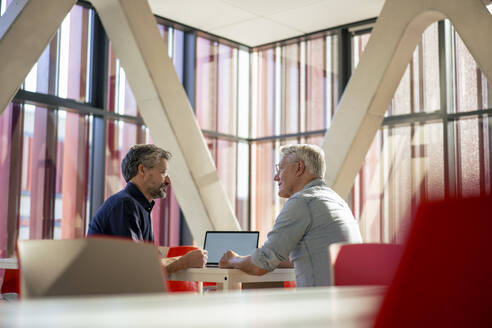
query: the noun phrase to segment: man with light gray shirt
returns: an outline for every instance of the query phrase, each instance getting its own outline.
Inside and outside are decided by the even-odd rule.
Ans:
[[[358,224],[345,201],[324,183],[323,179],[326,165],[323,151],[320,147],[313,145],[288,145],[281,148],[281,161],[276,167],[276,174],[274,178],[278,183],[280,197],[289,198],[276,220],[273,228],[263,246],[255,251],[251,256],[240,256],[230,250],[223,255],[218,266],[225,268],[237,268],[247,273],[255,275],[262,275],[279,267],[294,266],[295,270],[297,287],[318,286],[332,285],[332,281],[328,251],[328,245],[337,242],[345,242],[358,243],[362,242]]]

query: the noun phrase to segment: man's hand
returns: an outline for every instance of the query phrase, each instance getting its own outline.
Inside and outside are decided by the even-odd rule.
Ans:
[[[173,257],[169,258],[162,258],[161,262],[168,274],[171,274],[178,271],[190,268],[199,268],[203,267],[207,261],[207,250],[198,249],[189,252],[182,256]]]
[[[199,268],[204,267],[207,261],[208,256],[206,250],[198,249],[197,250],[193,250],[189,252],[182,256],[182,261],[184,262],[185,268]]]
[[[267,273],[268,271],[262,268],[256,266],[251,260],[251,256],[242,256],[238,254],[231,250],[229,250],[225,253],[224,253],[219,262],[219,268],[230,268],[239,269],[244,272],[254,275],[262,275]]]
[[[224,253],[219,262],[219,267],[222,268],[238,268],[234,266],[235,262],[234,260],[242,257],[239,255],[231,250],[229,250],[225,253]]]

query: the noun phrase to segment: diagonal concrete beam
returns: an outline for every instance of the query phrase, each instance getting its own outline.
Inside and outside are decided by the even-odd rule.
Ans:
[[[76,0],[55,0],[49,1],[27,0],[14,0],[7,8],[6,12],[0,18],[0,56],[1,60],[0,69],[0,114],[4,111],[6,107],[15,95],[23,81],[46,47],[65,17],[74,5]]]
[[[206,230],[241,230],[218,176],[213,162],[184,90],[173,67],[172,61],[168,58],[166,47],[160,36],[155,20],[147,1],[121,0],[93,0],[93,4],[100,17],[114,49],[125,71],[143,118],[156,145],[169,150],[174,154],[170,166],[170,173],[177,198],[195,240],[201,245]]]
[[[327,168],[325,177],[327,184],[344,197],[348,194],[370,146],[383,120],[384,115],[421,36],[427,26],[436,21],[448,17],[458,32],[487,78],[492,82],[492,32],[492,17],[481,0],[387,0],[375,25],[370,39],[356,69],[347,86],[339,105],[331,126],[326,135],[322,147],[326,153]]]

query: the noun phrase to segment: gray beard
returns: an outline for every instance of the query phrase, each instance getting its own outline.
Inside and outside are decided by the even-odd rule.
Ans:
[[[157,190],[152,192],[151,195],[153,199],[162,199],[166,197],[167,196],[167,192],[165,190],[159,189]]]

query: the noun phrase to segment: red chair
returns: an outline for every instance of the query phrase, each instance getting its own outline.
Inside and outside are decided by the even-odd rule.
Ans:
[[[198,292],[199,290],[197,282],[172,281],[168,280],[167,283],[167,288],[168,292]],[[168,248],[167,258],[173,257],[180,256],[184,255],[190,251],[198,249],[198,247],[192,246],[172,246]]]
[[[284,288],[296,288],[296,281],[284,281]]]
[[[492,327],[492,263],[491,259],[492,247],[491,237],[492,229],[492,197],[465,199],[451,199],[439,202],[426,204],[420,207],[414,220],[402,258],[393,281],[388,290],[374,325],[379,328],[384,327]]]
[[[10,293],[15,293],[20,294],[20,271],[17,269],[5,269],[3,282],[2,285],[1,290],[1,294]]]
[[[329,246],[332,269],[333,284],[337,286],[346,285],[389,285],[393,278],[403,250],[402,245],[393,244],[371,243],[354,244],[340,243],[336,243]]]

